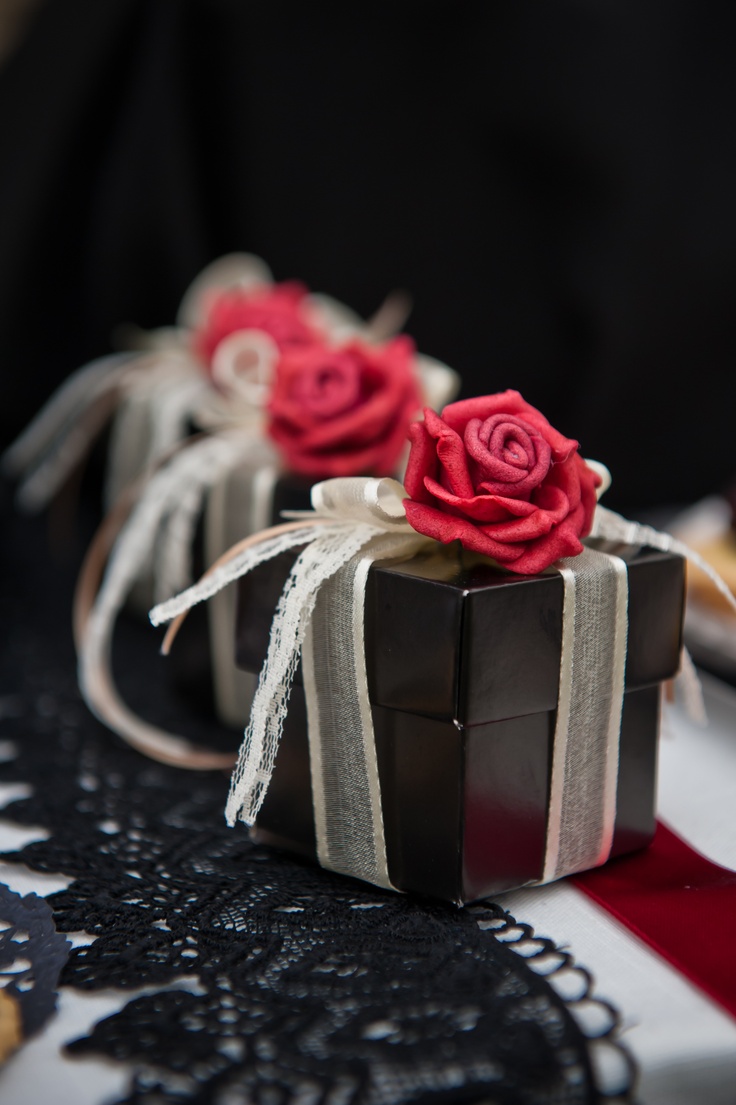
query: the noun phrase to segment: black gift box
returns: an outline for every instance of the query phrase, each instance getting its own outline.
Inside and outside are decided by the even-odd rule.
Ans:
[[[501,570],[454,544],[407,560],[377,562],[368,573],[365,650],[377,752],[389,872],[395,887],[461,903],[536,881],[542,872],[561,648],[563,581],[557,572],[524,578]],[[653,836],[660,684],[677,672],[680,657],[685,577],[683,558],[668,552],[599,543],[595,545],[626,560],[629,578],[629,626],[613,856],[646,846]],[[304,692],[298,670],[272,780],[253,832],[255,838],[315,858],[315,847]],[[259,671],[266,653],[272,616],[295,554],[289,553],[263,564],[239,581],[235,662],[246,671]]]

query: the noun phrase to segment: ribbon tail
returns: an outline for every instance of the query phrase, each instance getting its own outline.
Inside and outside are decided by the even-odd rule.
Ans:
[[[212,565],[196,584],[154,607],[148,615],[152,625],[158,626],[166,622],[171,622],[169,629],[171,636],[164,644],[162,651],[168,652],[174,636],[171,629],[178,628],[183,618],[191,608],[219,593],[222,589],[263,562],[297,546],[314,540],[317,536],[315,519],[312,525],[293,523],[273,527],[269,530],[249,536],[227,551],[219,561]]]
[[[736,597],[722,578],[701,554],[682,541],[670,534],[659,532],[650,526],[627,520],[620,515],[598,505],[595,512],[591,536],[641,545],[677,553],[696,566],[707,576],[736,613]],[[702,689],[695,666],[683,645],[680,670],[675,678],[682,687],[684,707],[691,720],[701,726],[707,725],[707,717]]]
[[[707,575],[732,608],[736,613],[736,597],[722,578],[708,562],[694,549],[670,534],[660,532],[647,525],[630,521],[612,511],[598,505],[595,512],[593,526],[589,536],[621,541],[633,545],[644,545],[654,548],[677,553],[694,564]]]
[[[680,658],[680,669],[676,677],[682,692],[684,708],[687,715],[695,724],[703,728],[709,723],[704,699],[703,688],[694,663],[688,650],[683,645]]]
[[[239,819],[250,825],[254,823],[265,797],[272,773],[287,711],[292,682],[318,592],[323,583],[331,577],[376,535],[375,526],[359,523],[348,530],[344,525],[326,526],[314,531],[314,538],[295,561],[283,591],[273,620],[267,656],[261,672],[252,707],[250,723],[247,727],[232,780],[225,813],[227,822],[232,826]]]
[[[0,462],[4,472],[10,476],[17,476],[36,464],[67,424],[79,415],[99,393],[101,388],[116,385],[127,370],[134,355],[126,353],[112,355],[97,359],[79,369],[62,384],[22,432],[3,454]]]
[[[172,351],[163,351],[147,362],[145,373],[137,370],[133,387],[125,389],[114,415],[107,458],[104,494],[105,502],[111,507],[127,485],[144,475],[154,473],[158,461],[191,434],[188,424],[189,416],[202,405],[211,389],[200,371],[183,356]]]
[[[163,518],[179,499],[183,487],[196,487],[201,497],[206,489],[233,460],[233,443],[207,437],[177,455],[170,465],[160,470],[145,486],[140,498],[120,527],[100,590],[93,599],[88,613],[77,617],[78,672],[80,689],[89,708],[102,722],[134,746],[163,762],[198,768],[231,765],[232,757],[208,753],[197,753],[189,743],[146,723],[124,705],[117,694],[111,670],[111,645],[116,620],[126,598],[149,564],[153,546]],[[84,590],[84,568],[77,594]]]
[[[223,435],[224,461],[211,474],[203,488],[197,479],[182,483],[180,494],[162,521],[160,537],[152,554],[154,558],[154,599],[159,604],[188,587],[192,581],[192,553],[197,522],[201,512],[203,496],[208,495],[205,510],[205,550],[208,563],[212,563],[224,550],[221,544],[216,545],[211,539],[211,519],[213,502],[221,506],[223,496],[229,486],[232,475],[245,466],[253,477],[248,482],[254,485],[252,511],[233,510],[232,526],[246,535],[265,528],[273,497],[273,486],[276,476],[275,470],[269,467],[271,455],[268,445],[261,440],[241,439],[240,435]],[[221,528],[226,524],[220,509]],[[259,484],[262,480],[265,485],[259,492]]]

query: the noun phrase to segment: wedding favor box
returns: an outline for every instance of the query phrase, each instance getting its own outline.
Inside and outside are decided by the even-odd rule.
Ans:
[[[365,650],[390,880],[396,888],[461,903],[540,880],[543,868],[561,654],[563,579],[554,569],[536,576],[518,576],[452,543],[405,560],[376,562],[369,572],[365,608]],[[628,636],[612,857],[647,846],[654,834],[656,769],[662,683],[675,675],[680,665],[685,574],[683,557],[670,552],[590,541],[591,546],[616,555],[626,563],[628,575]],[[315,859],[316,853],[304,687],[298,670],[270,787],[252,832],[255,839]],[[246,672],[259,672],[266,654],[272,617],[295,554],[286,553],[262,564],[239,581],[235,663]]]

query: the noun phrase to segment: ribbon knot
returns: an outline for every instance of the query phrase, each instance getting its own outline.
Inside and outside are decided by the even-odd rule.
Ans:
[[[326,480],[314,485],[311,491],[312,512],[284,512],[284,518],[327,518],[343,524],[354,522],[373,526],[380,532],[400,532],[409,535],[417,535],[407,521],[404,504],[406,493],[401,483],[393,478],[341,477]]]

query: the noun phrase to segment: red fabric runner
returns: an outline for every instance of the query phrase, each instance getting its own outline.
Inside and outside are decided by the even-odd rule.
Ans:
[[[713,863],[660,822],[651,846],[643,851],[611,861],[602,867],[571,877],[574,884],[656,951],[732,1015],[736,1018],[736,873]]]

